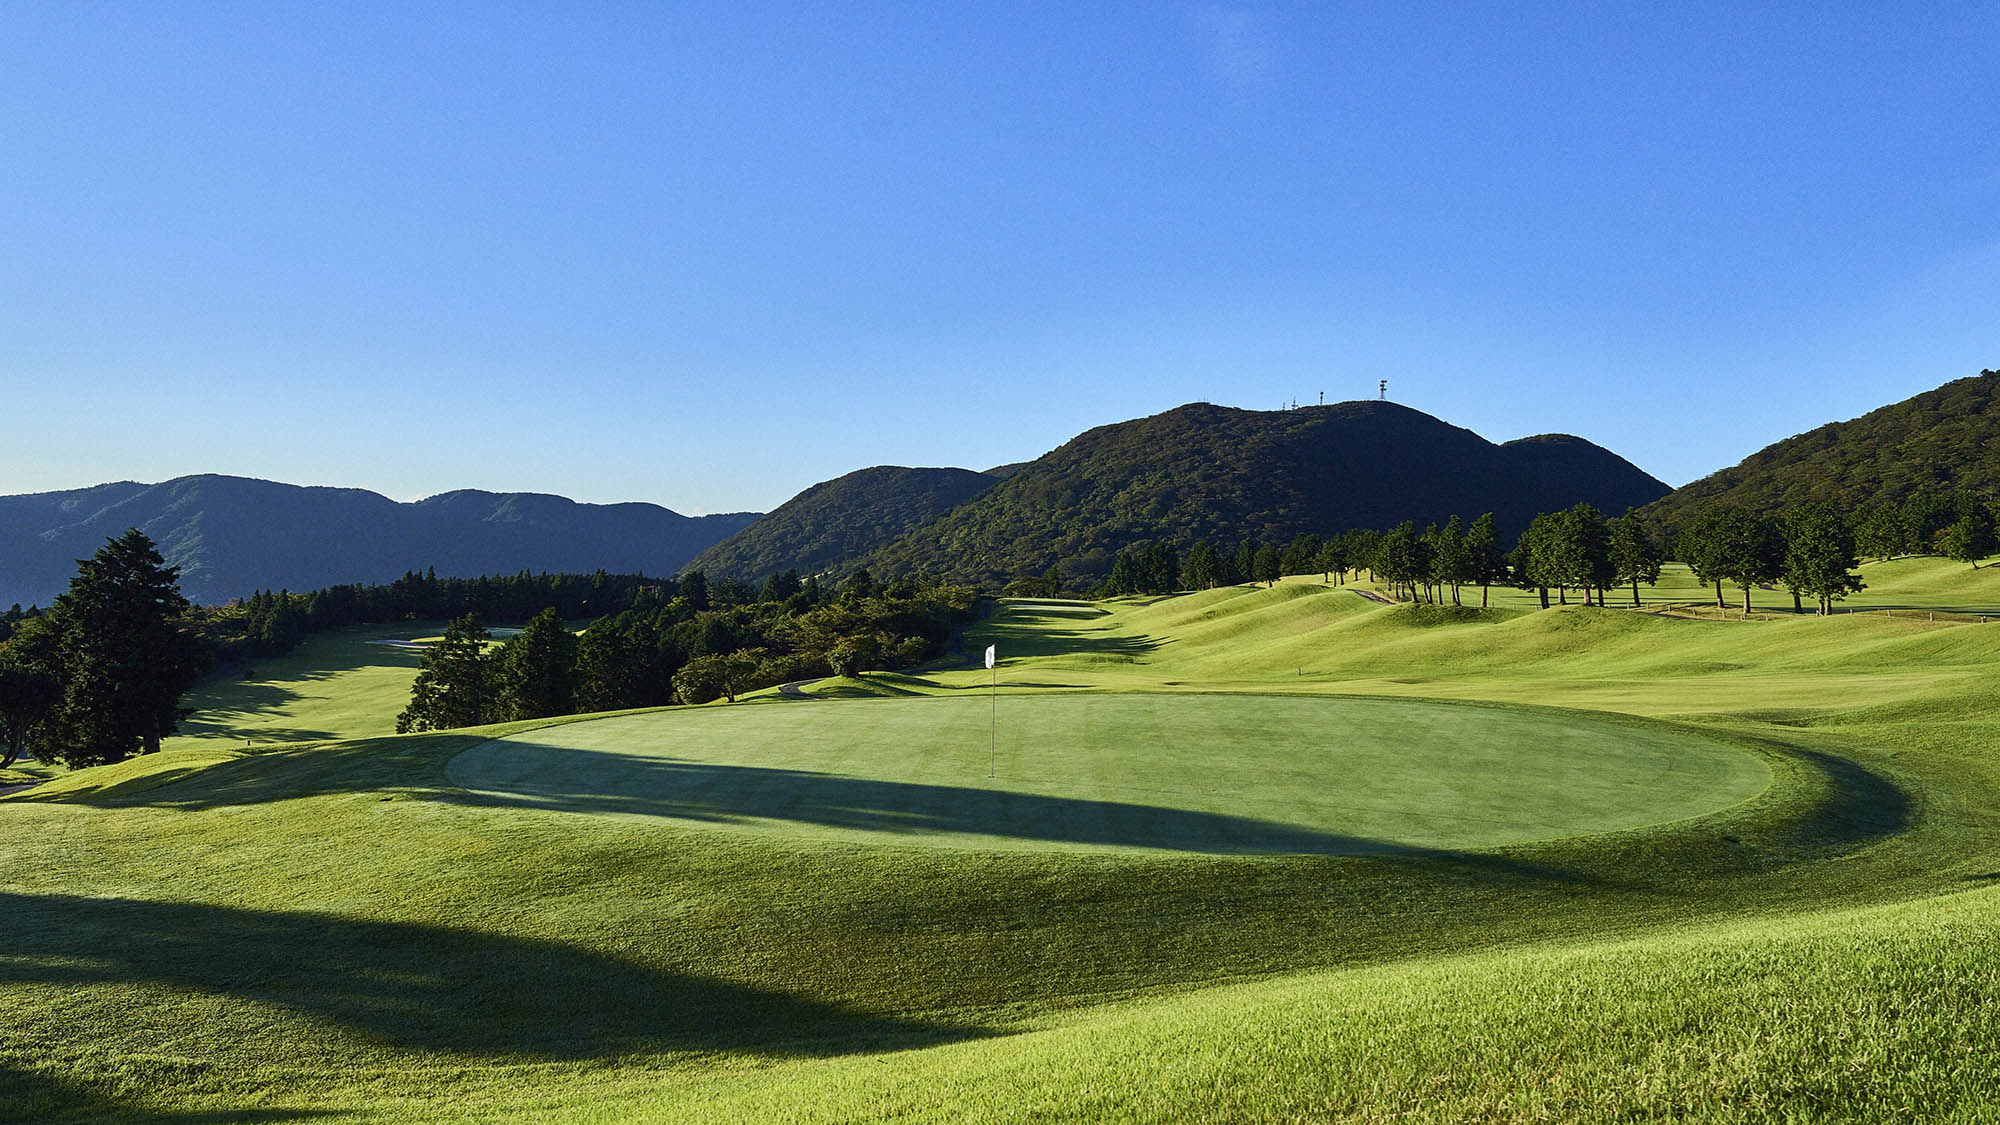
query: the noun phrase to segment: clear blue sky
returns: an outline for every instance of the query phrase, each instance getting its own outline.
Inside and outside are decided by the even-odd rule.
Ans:
[[[2000,364],[2000,5],[796,4],[0,3],[0,494],[209,471],[370,488],[404,499],[464,486],[658,502],[688,513],[771,508],[808,484],[874,463],[988,465],[1035,457],[1084,429],[1201,400],[1255,408],[1366,397],[1387,377],[1392,398],[1499,440],[1552,430],[1585,435],[1678,485],[1783,437]]]

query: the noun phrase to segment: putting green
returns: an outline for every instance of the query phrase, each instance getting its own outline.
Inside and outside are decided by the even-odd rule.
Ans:
[[[1210,853],[1353,853],[1475,847],[1627,828],[1697,815],[1752,797],[1771,781],[1763,763],[1728,745],[1672,730],[1524,710],[1395,700],[1218,695],[1081,694],[1000,698],[995,776],[988,778],[990,703],[982,697],[772,703],[678,710],[564,725],[497,739],[466,751],[447,766],[452,783],[496,800],[551,809],[645,817],[686,824],[971,848],[1145,849]]]

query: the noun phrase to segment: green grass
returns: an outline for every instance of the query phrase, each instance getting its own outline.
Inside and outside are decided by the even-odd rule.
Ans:
[[[11,846],[0,888],[0,1117],[666,1120],[1870,1120],[1994,1118],[2000,934],[2000,631],[1871,615],[1721,622],[1595,610],[1465,612],[1374,604],[1350,592],[1293,582],[1114,605],[1013,604],[966,639],[1001,646],[999,705],[1013,741],[991,786],[982,776],[984,669],[820,682],[820,702],[779,698],[598,721],[254,748],[224,738],[64,778],[0,803]],[[1676,810],[1635,797],[1650,764],[1717,766],[1711,796],[1654,773]],[[1517,834],[1482,837],[1456,811],[1517,809]],[[1349,831],[1395,847],[1305,848],[1296,841]],[[1604,823],[1559,824],[1594,789]],[[1949,596],[1948,575],[1911,572],[1908,589]]]
[[[1753,797],[1769,784],[1770,770],[1744,750],[1665,728],[1589,721],[1570,714],[1420,702],[1246,695],[1009,695],[1004,709],[977,698],[882,700],[830,709],[799,705],[642,714],[498,738],[453,760],[446,775],[464,789],[538,807],[874,841],[975,848],[1135,848],[1177,852],[1353,853],[1475,847],[1633,827],[1697,815]]]
[[[394,731],[395,717],[407,704],[422,651],[381,641],[421,642],[439,632],[437,623],[406,624],[357,626],[310,636],[287,656],[258,660],[247,669],[218,677],[192,691],[184,703],[195,710],[178,735],[164,744],[169,749],[218,744],[319,741],[386,734]]]

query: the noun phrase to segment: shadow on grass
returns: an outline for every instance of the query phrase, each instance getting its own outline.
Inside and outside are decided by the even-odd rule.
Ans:
[[[975,646],[996,645],[1002,662],[1013,658],[1068,655],[1108,655],[1134,658],[1157,649],[1160,643],[1145,636],[1107,635],[1092,625],[1109,614],[1103,608],[1085,603],[1015,602],[978,629],[973,641]]]
[[[24,1069],[0,1063],[0,1119],[25,1122],[110,1121],[140,1125],[224,1125],[237,1122],[287,1121],[345,1115],[298,1109],[236,1109],[214,1112],[176,1112],[151,1109],[134,1101],[43,1070]]]
[[[524,807],[565,812],[634,815],[698,824],[740,824],[775,821],[889,835],[952,834],[1058,844],[1145,849],[1201,855],[1303,855],[1392,857],[1497,871],[1531,879],[1597,884],[1600,877],[1497,855],[1405,844],[1274,821],[1172,807],[853,777],[797,770],[618,755],[517,741],[492,743],[452,763],[452,779],[473,787],[439,794],[439,799],[496,807]]]
[[[903,1020],[664,969],[564,944],[474,931],[306,913],[256,911],[204,904],[0,893],[0,982],[64,986],[145,983],[287,1010],[397,1050],[449,1052],[498,1060],[593,1060],[639,1053],[729,1050],[788,1057],[829,1056],[944,1042],[985,1033],[975,1028]],[[671,946],[670,927],[658,935],[660,945]]]
[[[305,696],[287,684],[331,679],[333,674],[324,672],[303,672],[287,676],[284,683],[268,681],[229,684],[225,687],[198,689],[190,701],[196,711],[180,723],[179,734],[184,736],[250,738],[266,741],[309,741],[336,738],[337,734],[327,731],[258,725],[257,718],[286,712]],[[210,694],[220,697],[204,705],[204,696]]]

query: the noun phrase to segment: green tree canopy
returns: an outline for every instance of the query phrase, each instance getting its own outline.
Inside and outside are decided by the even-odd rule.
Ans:
[[[56,671],[62,685],[61,696],[44,720],[46,739],[55,757],[74,767],[120,761],[135,754],[157,751],[162,738],[174,731],[184,713],[178,701],[206,669],[206,653],[186,620],[191,605],[178,589],[178,568],[166,565],[151,540],[135,528],[112,540],[79,566],[67,592],[57,598],[48,616],[57,635]]]
[[[490,660],[483,651],[490,634],[473,615],[466,615],[449,623],[440,641],[426,650],[413,686],[410,705],[397,717],[397,733],[469,727],[492,721],[493,707]]]

